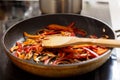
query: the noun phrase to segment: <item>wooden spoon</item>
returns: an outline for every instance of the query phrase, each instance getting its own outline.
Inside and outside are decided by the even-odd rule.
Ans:
[[[67,46],[71,45],[82,44],[86,44],[99,45],[109,47],[120,47],[120,40],[110,39],[100,39],[86,38],[71,37],[66,36],[62,36],[50,35],[52,36],[47,36],[47,38],[42,41],[42,45],[45,47],[50,48],[58,48]]]

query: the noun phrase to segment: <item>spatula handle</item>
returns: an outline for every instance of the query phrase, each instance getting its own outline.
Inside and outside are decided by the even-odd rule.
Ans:
[[[108,47],[120,47],[120,40],[108,39],[98,39],[84,38],[74,38],[73,41],[70,41],[74,43],[72,44],[86,44],[84,43],[89,44],[100,45]]]

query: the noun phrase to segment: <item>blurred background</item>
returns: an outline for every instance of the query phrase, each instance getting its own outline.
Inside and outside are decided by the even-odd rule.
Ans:
[[[38,1],[34,1],[34,0],[33,1],[25,0],[0,0],[0,23],[2,26],[0,28],[3,32],[9,27],[13,24],[21,20],[22,20],[36,16],[40,15],[41,14],[39,9],[39,5]]]
[[[2,30],[2,32],[6,32],[4,31],[13,24],[19,21],[29,18],[41,15],[41,14],[58,13],[74,13],[81,14],[83,11],[83,14],[86,14],[85,10],[86,11],[90,13],[89,15],[94,16],[89,12],[92,12],[88,10],[91,10],[89,9],[96,6],[92,5],[86,6],[83,4],[84,2],[89,3],[86,5],[91,4],[93,4],[97,2],[99,2],[103,4],[107,4],[109,2],[106,0],[0,0],[0,26],[1,24],[0,30]],[[106,10],[106,5],[104,5],[105,6],[101,9],[105,8]],[[98,7],[100,7],[99,4]],[[86,9],[88,8],[88,9],[87,11]],[[105,13],[104,13],[105,15],[107,14]],[[96,8],[97,10],[97,5]],[[95,17],[97,17],[96,15]],[[107,19],[106,21],[108,21]]]

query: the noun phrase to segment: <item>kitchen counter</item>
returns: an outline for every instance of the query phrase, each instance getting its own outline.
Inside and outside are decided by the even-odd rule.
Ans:
[[[57,78],[48,78],[34,75],[24,71],[19,68],[12,63],[9,59],[4,52],[3,47],[2,49],[2,45],[0,42],[0,80],[57,80],[59,79]],[[111,57],[108,60],[108,61],[99,68],[93,71],[86,74],[72,77],[64,78],[58,78],[60,79],[65,80],[69,80],[67,79],[72,80],[120,80],[118,73],[119,73],[117,69],[118,65],[118,60],[116,54],[117,53],[116,50],[113,50]],[[109,24],[112,28],[113,26],[111,25],[113,25],[111,21],[111,15],[110,8],[108,3],[98,3],[92,2],[94,3],[87,1],[88,2],[84,1],[83,1],[83,8],[81,14],[81,15],[90,16],[101,20],[105,22],[107,23],[105,24]],[[18,21],[25,19],[26,18],[18,18],[18,19],[8,21],[7,28],[11,25]],[[31,17],[37,15],[39,14],[33,13],[32,13]],[[35,1],[31,1],[31,3],[35,3],[35,4],[39,2]],[[1,30],[0,34],[0,38],[1,38],[3,33],[2,32]],[[29,12],[31,11],[29,10],[28,10]],[[27,14],[26,15],[27,17]]]

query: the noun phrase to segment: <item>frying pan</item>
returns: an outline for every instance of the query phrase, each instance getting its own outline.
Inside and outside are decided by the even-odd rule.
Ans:
[[[48,15],[44,15],[31,18],[22,21],[15,24],[8,29],[4,34],[2,40],[3,46],[5,51],[7,55],[13,63],[19,67],[20,68],[24,70],[33,74],[35,74],[40,76],[51,77],[66,77],[75,75],[79,75],[87,73],[96,69],[102,65],[107,61],[111,54],[111,50],[112,52],[113,48],[110,49],[102,55],[96,58],[81,62],[72,64],[58,65],[55,66],[51,65],[37,64],[33,61],[29,60],[25,60],[19,59],[13,56],[9,50],[16,42],[16,41],[20,41],[24,40],[23,33],[23,32],[27,32],[31,34],[32,34],[41,29],[46,28],[44,27],[50,24],[58,24],[66,26],[67,25],[71,23],[71,22],[75,22],[75,26],[78,28],[85,30],[87,32],[87,36],[86,37],[90,35],[95,35],[99,37],[103,36],[104,35],[108,35],[110,39],[115,39],[116,37],[114,32],[110,27],[110,26],[103,22],[97,19],[85,16],[83,16],[75,14],[50,14]]]

